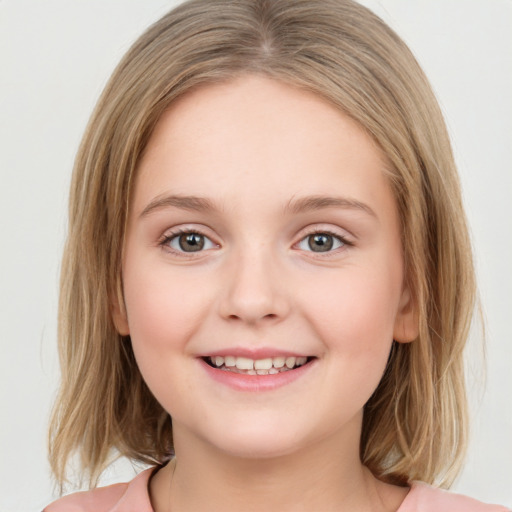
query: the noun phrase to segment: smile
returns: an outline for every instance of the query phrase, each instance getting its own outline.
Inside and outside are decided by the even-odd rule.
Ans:
[[[250,375],[274,375],[295,369],[308,363],[313,358],[304,357],[284,356],[272,357],[261,359],[252,359],[245,357],[239,357],[228,355],[224,356],[212,356],[203,359],[212,367],[225,371],[239,374]]]
[[[297,381],[303,381],[318,365],[319,358],[315,356],[307,356],[303,354],[291,353],[274,349],[269,347],[261,347],[257,349],[248,349],[239,347],[234,349],[224,349],[214,353],[200,355],[198,359],[207,375],[213,380],[236,391],[258,393],[276,390]]]

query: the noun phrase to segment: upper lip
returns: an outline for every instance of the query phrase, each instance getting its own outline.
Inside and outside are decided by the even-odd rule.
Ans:
[[[274,348],[261,347],[257,348],[234,347],[224,349],[216,350],[201,354],[200,357],[213,357],[218,356],[223,357],[227,356],[242,357],[255,360],[278,357],[308,357],[311,355],[293,351]]]

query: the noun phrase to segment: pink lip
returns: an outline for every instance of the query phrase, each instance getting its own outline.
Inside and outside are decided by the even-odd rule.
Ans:
[[[259,348],[252,348],[234,347],[232,348],[228,348],[202,354],[200,357],[212,357],[219,356],[223,357],[227,356],[244,357],[255,360],[277,357],[307,357],[312,355],[310,354],[300,354],[300,353],[263,347]]]
[[[241,374],[223,370],[210,366],[207,362],[200,358],[199,362],[209,377],[216,381],[237,391],[254,392],[272,391],[295,381],[306,375],[315,364],[315,359],[295,369],[272,375],[253,375]],[[224,352],[228,354],[233,355],[233,352]],[[214,355],[222,355],[216,353]]]

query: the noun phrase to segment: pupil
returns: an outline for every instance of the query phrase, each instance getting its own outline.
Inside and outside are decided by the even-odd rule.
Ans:
[[[179,239],[179,244],[181,249],[186,252],[194,252],[199,251],[203,248],[204,244],[204,238],[202,235],[195,233],[187,233],[181,235]]]
[[[315,252],[326,252],[332,249],[333,245],[333,237],[330,235],[321,233],[313,235],[309,238],[308,244],[311,250]]]

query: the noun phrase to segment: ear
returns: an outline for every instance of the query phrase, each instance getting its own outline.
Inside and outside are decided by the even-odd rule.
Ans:
[[[113,321],[116,329],[121,336],[126,336],[130,334],[126,308],[122,299],[123,297],[115,296],[111,303],[111,312]]]
[[[395,321],[393,336],[394,340],[400,343],[408,343],[413,341],[418,337],[419,331],[419,321],[417,307],[408,286],[406,286],[402,293]]]

